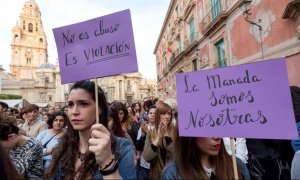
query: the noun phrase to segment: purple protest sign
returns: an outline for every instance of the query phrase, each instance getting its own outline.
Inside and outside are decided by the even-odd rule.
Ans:
[[[134,72],[138,71],[137,61],[130,13],[129,9],[100,17],[79,23],[53,29],[53,31],[57,47],[62,84],[93,78],[107,76],[124,73]]]
[[[189,73],[180,73],[176,75],[179,124],[179,136],[204,137],[241,137],[252,138],[275,139],[298,139],[289,86],[288,81],[285,59],[277,59],[253,63]]]

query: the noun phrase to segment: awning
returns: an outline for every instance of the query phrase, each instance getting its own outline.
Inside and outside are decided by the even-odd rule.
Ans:
[[[25,99],[14,99],[10,100],[0,100],[1,101],[7,103],[9,107],[23,108],[24,107],[29,104],[31,104]]]
[[[32,103],[40,107],[44,108],[49,106],[49,103]]]

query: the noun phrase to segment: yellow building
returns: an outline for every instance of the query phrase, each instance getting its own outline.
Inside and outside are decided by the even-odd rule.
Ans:
[[[195,71],[205,69],[235,65],[254,61],[281,57],[285,57],[287,61],[288,73],[289,81],[290,85],[300,86],[300,80],[298,72],[300,71],[300,27],[300,20],[299,16],[300,2],[297,0],[279,1],[267,0],[171,0],[154,52],[156,59],[158,86],[158,93],[162,100],[169,98],[176,97],[176,90],[175,77],[176,73]]]

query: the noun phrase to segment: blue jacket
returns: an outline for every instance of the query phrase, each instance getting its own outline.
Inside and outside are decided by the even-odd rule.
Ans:
[[[300,140],[298,139],[299,140],[292,140],[292,143],[291,141],[294,151],[296,152],[300,150]],[[300,122],[299,122],[295,125],[297,125],[298,135],[299,133],[299,137],[300,139]]]
[[[134,155],[133,148],[129,141],[126,139],[117,137],[116,150],[116,151],[119,155],[119,160],[118,158],[119,164],[119,168],[118,168],[120,175],[123,179],[136,179],[136,172],[134,164]],[[58,167],[51,178],[53,180],[60,180],[64,179],[64,168],[61,160],[60,159]],[[103,179],[103,177],[98,168],[94,168],[94,172],[92,175],[93,179]]]

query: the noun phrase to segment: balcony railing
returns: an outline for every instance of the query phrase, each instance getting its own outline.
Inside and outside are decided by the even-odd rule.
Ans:
[[[217,60],[217,61],[213,66],[216,68],[220,67],[224,67],[228,65],[227,64],[226,59],[221,59],[223,60]]]
[[[238,6],[238,0],[217,0],[216,3],[211,5],[211,9],[202,21],[201,23],[203,28],[202,30],[202,34],[204,35],[208,34],[211,30],[216,28],[227,18],[228,14],[227,15],[228,10],[234,7]]]
[[[195,32],[193,33],[186,39],[185,39],[184,43],[185,49],[186,49],[197,40],[198,36],[198,34],[199,33]]]

